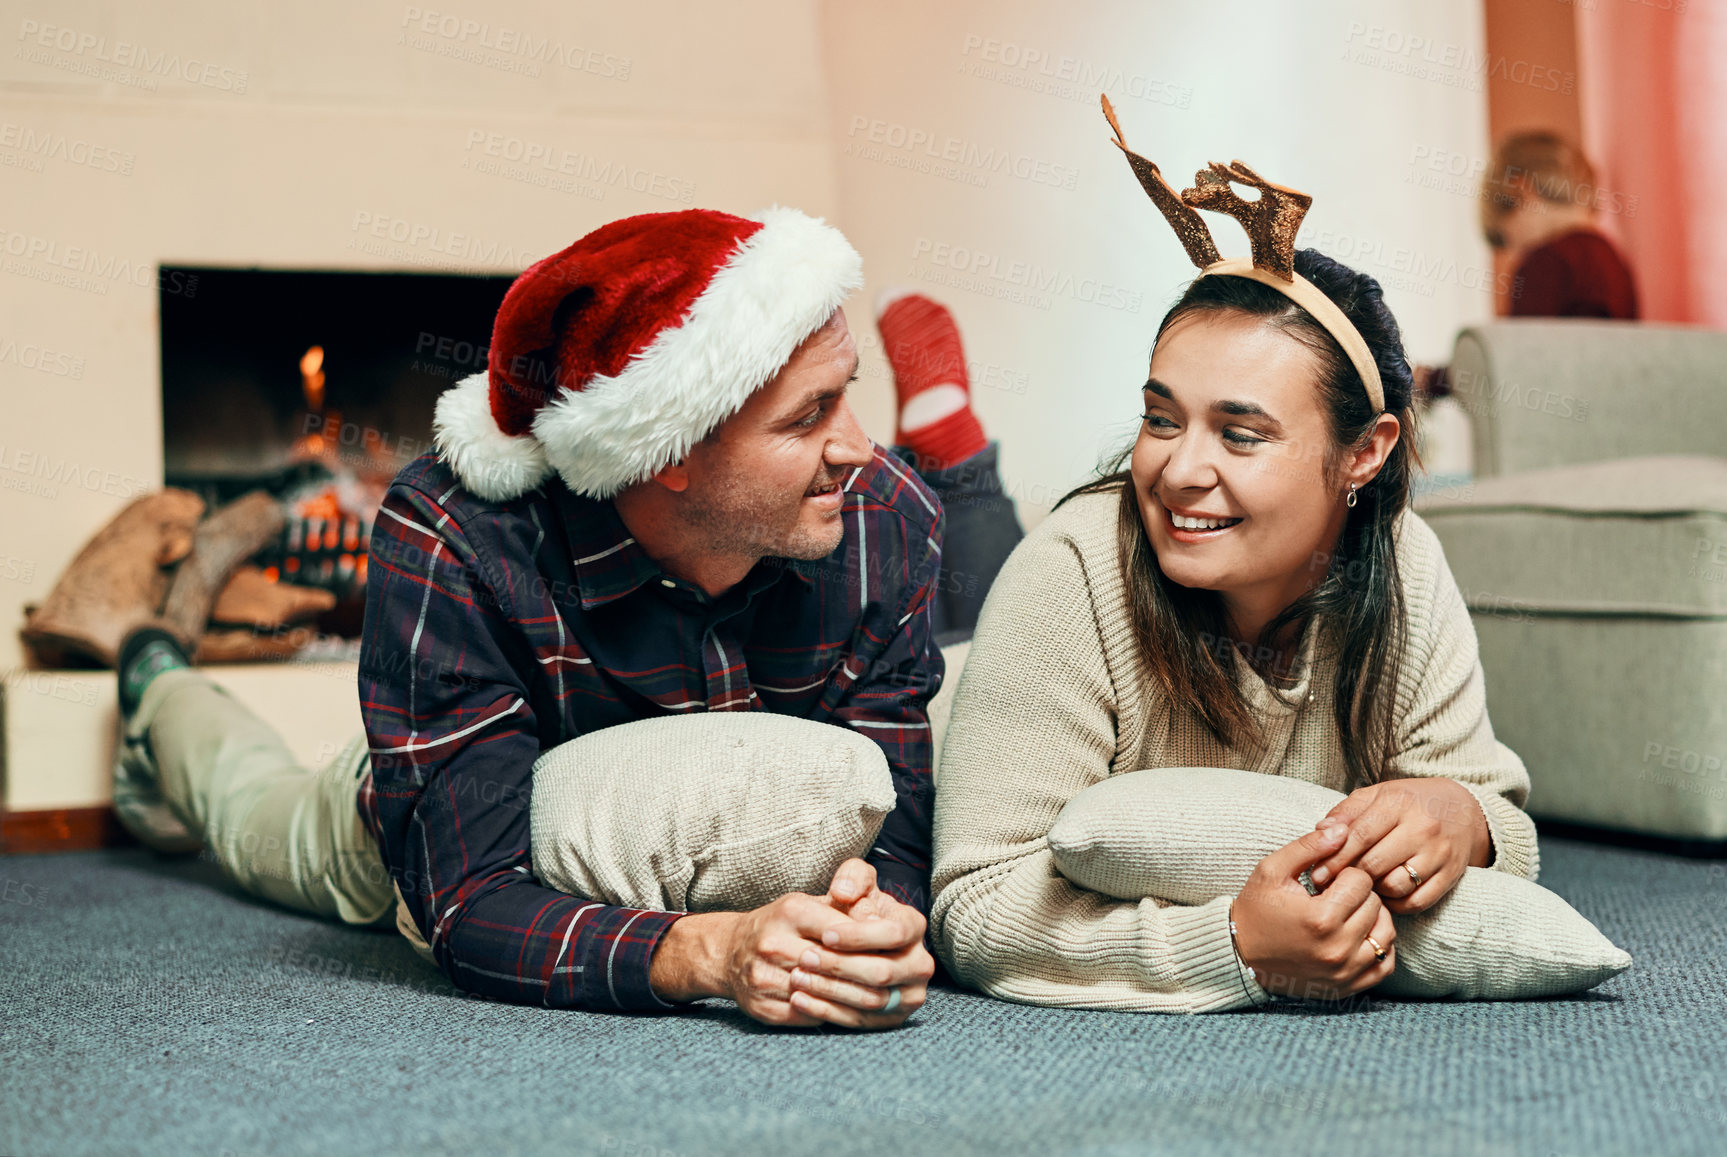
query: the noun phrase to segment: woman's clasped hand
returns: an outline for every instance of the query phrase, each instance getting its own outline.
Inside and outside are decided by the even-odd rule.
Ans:
[[[1314,868],[1310,877],[1321,889],[1348,864],[1358,867],[1373,880],[1373,888],[1395,915],[1416,914],[1434,905],[1460,881],[1467,866],[1487,866],[1492,843],[1482,807],[1470,790],[1455,780],[1440,776],[1389,780],[1358,789],[1336,805],[1316,827],[1342,826],[1348,835],[1341,848]]]
[[[1342,999],[1373,988],[1394,971],[1396,930],[1391,916],[1424,912],[1454,888],[1468,866],[1486,866],[1492,847],[1484,813],[1471,792],[1457,781],[1438,777],[1387,781],[1359,789],[1340,802],[1308,833],[1263,859],[1230,908],[1240,955],[1266,991],[1310,999]],[[1310,894],[1299,878],[1306,870],[1319,892]]]

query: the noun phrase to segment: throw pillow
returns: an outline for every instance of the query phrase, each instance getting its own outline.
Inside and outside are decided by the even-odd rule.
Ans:
[[[1166,768],[1118,774],[1079,793],[1067,803],[1047,837],[1058,868],[1073,884],[1117,898],[1135,900],[1150,896],[1190,906],[1239,892],[1261,859],[1309,831],[1345,795],[1305,781],[1229,768]],[[1559,896],[1534,882],[1494,869],[1470,867],[1455,887],[1434,906],[1416,915],[1395,916],[1397,961],[1395,972],[1373,991],[1390,996],[1473,999],[1519,999],[1584,991],[1626,970],[1632,959]]]
[[[761,711],[708,713],[647,719],[600,730],[547,750],[535,762],[531,808],[532,861],[535,875],[549,887],[609,904],[668,911],[745,911],[797,890],[820,895],[843,860],[866,853],[897,798],[886,758],[879,745],[849,728]]]

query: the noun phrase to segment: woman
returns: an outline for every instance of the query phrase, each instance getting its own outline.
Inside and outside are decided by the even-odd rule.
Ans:
[[[1112,472],[1070,494],[1016,549],[990,590],[959,685],[937,780],[932,927],[937,950],[957,979],[997,996],[1037,1004],[1196,1012],[1265,1003],[1268,989],[1339,999],[1374,987],[1396,967],[1392,914],[1424,911],[1451,889],[1471,864],[1534,878],[1538,856],[1532,821],[1520,810],[1530,783],[1520,759],[1492,737],[1471,620],[1433,532],[1410,510],[1412,382],[1398,327],[1373,279],[1306,249],[1293,263],[1353,323],[1378,371],[1384,406],[1371,403],[1361,374],[1332,333],[1284,293],[1243,276],[1202,275],[1162,320],[1153,350],[1137,440]],[[1227,766],[1309,780],[1351,794],[1310,834],[1265,859],[1241,894],[1196,906],[1117,900],[1073,886],[1056,869],[1045,837],[1068,799],[1111,774],[1158,766]],[[1298,880],[1309,867],[1317,896]]]

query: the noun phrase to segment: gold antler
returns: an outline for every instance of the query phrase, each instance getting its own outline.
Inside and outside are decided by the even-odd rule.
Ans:
[[[1114,142],[1127,157],[1139,182],[1173,228],[1193,263],[1201,269],[1221,259],[1215,244],[1203,220],[1163,178],[1157,166],[1128,148],[1108,96],[1101,97],[1103,111],[1115,134]]]
[[[1196,187],[1181,192],[1181,199],[1188,205],[1232,215],[1241,223],[1250,239],[1252,265],[1275,274],[1286,281],[1293,281],[1293,264],[1296,233],[1312,202],[1310,195],[1266,181],[1241,161],[1235,160],[1228,167],[1215,162],[1196,174]],[[1232,188],[1232,181],[1260,189],[1260,196],[1254,201],[1243,200]]]
[[[1338,341],[1356,369],[1376,414],[1385,411],[1383,385],[1372,350],[1341,308],[1308,280],[1297,276],[1293,268],[1295,235],[1313,200],[1304,193],[1266,181],[1238,159],[1227,166],[1213,162],[1196,174],[1196,186],[1177,194],[1162,177],[1156,165],[1129,150],[1106,94],[1101,107],[1115,134],[1115,143],[1127,156],[1140,183],[1174,229],[1202,276],[1210,273],[1247,278],[1271,286],[1308,311]],[[1220,259],[1213,240],[1198,213],[1199,208],[1226,213],[1240,221],[1251,242],[1251,258]],[[1234,182],[1259,189],[1259,197],[1246,202],[1232,187]]]

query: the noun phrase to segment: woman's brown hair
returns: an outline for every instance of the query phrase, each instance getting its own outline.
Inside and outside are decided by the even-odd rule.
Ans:
[[[1081,494],[1119,490],[1118,539],[1132,622],[1144,667],[1173,704],[1188,706],[1218,742],[1235,749],[1262,748],[1265,738],[1222,656],[1250,642],[1258,655],[1277,654],[1275,642],[1287,627],[1301,631],[1315,614],[1324,629],[1316,648],[1333,647],[1338,658],[1334,710],[1351,785],[1378,783],[1394,750],[1395,699],[1408,635],[1395,545],[1397,521],[1409,503],[1413,469],[1421,465],[1414,444],[1413,381],[1397,323],[1384,302],[1378,281],[1307,248],[1296,254],[1295,269],[1338,305],[1364,337],[1380,371],[1387,410],[1399,418],[1402,433],[1374,479],[1359,489],[1322,582],[1275,615],[1255,641],[1229,640],[1222,597],[1214,590],[1183,587],[1164,575],[1146,532],[1129,470],[1132,443],[1094,480],[1064,495],[1056,507]],[[1161,321],[1157,341],[1181,318],[1200,313],[1236,312],[1261,319],[1312,349],[1320,366],[1316,389],[1330,420],[1322,472],[1340,500],[1344,456],[1370,439],[1376,418],[1358,374],[1337,342],[1311,315],[1276,290],[1246,278],[1214,274],[1196,279]]]

